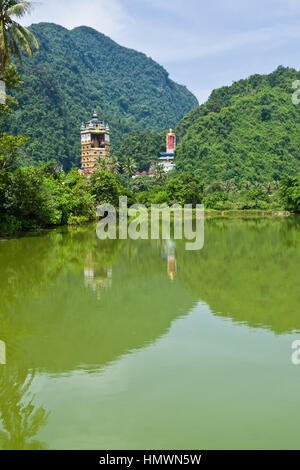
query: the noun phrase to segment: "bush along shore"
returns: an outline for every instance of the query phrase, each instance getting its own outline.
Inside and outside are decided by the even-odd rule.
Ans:
[[[55,161],[40,166],[30,167],[13,167],[0,169],[0,235],[5,236],[25,231],[68,225],[80,225],[96,219],[96,207],[100,204],[109,203],[118,208],[120,196],[127,196],[128,204],[140,203],[150,208],[151,204],[203,204],[207,216],[286,216],[300,211],[300,176],[286,179],[279,184],[275,183],[248,188],[236,186],[234,182],[215,182],[207,186],[191,173],[173,173],[168,175],[142,176],[134,179],[124,173],[113,173],[108,170],[101,170],[88,177],[79,175],[76,168],[67,173],[59,169]]]

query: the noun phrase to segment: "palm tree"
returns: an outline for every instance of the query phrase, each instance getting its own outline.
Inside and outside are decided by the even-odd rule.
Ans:
[[[235,191],[236,187],[234,179],[232,179],[224,181],[223,186],[226,193],[231,193]]]
[[[13,18],[21,18],[32,9],[32,2],[30,1],[21,2],[17,0],[0,0],[0,69],[3,74],[6,68],[7,63],[11,55],[16,56],[21,67],[22,65],[22,58],[21,53],[23,52],[32,58],[33,54],[33,48],[39,49],[39,45],[37,40],[33,33],[31,32],[25,27],[16,22]]]
[[[120,165],[118,158],[116,156],[112,156],[110,160],[110,171],[113,173],[119,173]]]
[[[157,165],[154,170],[154,177],[155,181],[160,182],[161,182],[165,181],[166,177],[166,173],[164,169],[161,165]]]
[[[214,181],[207,186],[206,187],[204,191],[204,195],[207,196],[205,195],[211,194],[215,192],[223,192],[224,190],[224,183],[220,181]]]
[[[264,188],[268,194],[270,196],[276,191],[279,189],[279,185],[277,181],[274,180],[268,183],[265,183]]]
[[[104,158],[100,158],[96,165],[98,171],[107,171],[111,173],[118,173],[120,166],[119,162],[117,158],[118,157],[112,157],[108,159]]]
[[[242,182],[242,188],[243,190],[247,190],[247,191],[251,189],[252,187],[252,185],[250,181],[249,181],[246,180]]]
[[[137,165],[135,161],[132,157],[128,156],[125,161],[124,166],[123,164],[123,169],[126,175],[130,176],[134,174],[135,173],[137,169]]]

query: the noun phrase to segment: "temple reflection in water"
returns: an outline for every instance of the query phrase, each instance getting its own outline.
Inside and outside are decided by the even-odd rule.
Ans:
[[[100,299],[102,290],[110,288],[112,285],[112,266],[100,266],[93,261],[92,253],[89,253],[87,256],[84,268],[84,280],[85,286],[93,290],[97,294],[97,298]]]
[[[175,252],[176,244],[174,240],[165,240],[163,246],[163,257],[167,257],[167,268],[169,277],[172,281],[176,278],[177,268]]]

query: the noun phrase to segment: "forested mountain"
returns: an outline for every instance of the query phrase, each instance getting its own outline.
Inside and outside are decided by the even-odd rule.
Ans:
[[[158,132],[178,124],[182,117],[198,104],[197,99],[183,86],[177,84],[170,80],[165,69],[144,54],[122,47],[107,37],[91,28],[82,26],[70,31],[60,26],[49,23],[40,23],[29,27],[40,43],[40,53],[36,54],[33,59],[24,59],[24,68],[20,71],[24,84],[24,93],[18,95],[19,107],[15,112],[7,130],[12,133],[30,136],[31,140],[21,155],[22,163],[29,163],[56,158],[68,170],[74,163],[79,165],[80,153],[80,142],[79,135],[81,122],[90,118],[95,108],[103,120],[108,121],[111,128],[113,153],[119,148],[122,138],[130,132],[147,129]]]
[[[177,170],[191,171],[207,184],[213,181],[227,181],[233,179],[239,183],[269,182],[273,180],[279,180],[286,176],[292,176],[299,170],[300,162],[300,105],[292,104],[292,95],[295,91],[292,87],[292,83],[296,80],[300,80],[300,72],[289,68],[279,67],[276,71],[268,75],[254,75],[247,79],[236,82],[231,85],[213,91],[207,102],[189,113],[178,126],[176,131],[179,142],[176,153]]]
[[[158,161],[159,153],[165,151],[166,147],[166,130],[158,134],[149,130],[137,131],[124,138],[118,151],[117,152],[117,157],[122,165],[128,157],[133,158],[137,165],[137,169],[141,172],[148,171],[151,164]]]

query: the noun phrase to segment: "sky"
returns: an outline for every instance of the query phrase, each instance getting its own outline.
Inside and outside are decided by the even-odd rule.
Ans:
[[[213,89],[247,77],[255,73],[270,73],[280,65],[289,66],[300,70],[300,0],[40,0],[35,5],[33,12],[23,20],[23,24],[28,25],[42,21],[57,23],[69,29],[83,25],[90,26],[107,35],[120,44],[143,52],[165,67],[173,80],[188,87],[197,97],[200,103],[205,102]]]

